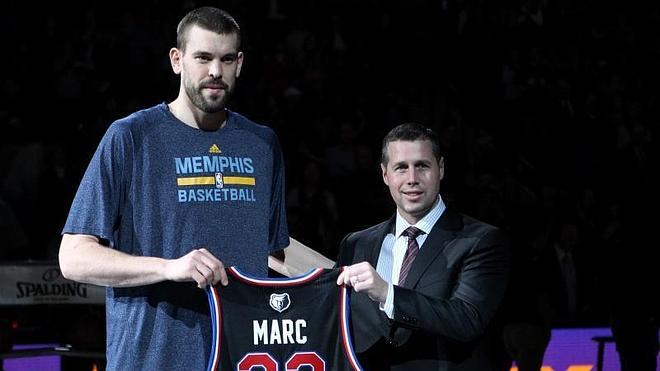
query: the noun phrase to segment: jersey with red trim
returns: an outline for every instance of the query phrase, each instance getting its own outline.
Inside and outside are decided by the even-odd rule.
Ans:
[[[316,269],[305,275],[293,278],[276,278],[260,279],[249,276],[232,267],[227,269],[229,284],[225,286],[212,286],[207,290],[211,312],[213,331],[213,342],[208,367],[208,371],[227,370],[249,371],[254,370],[276,371],[283,370],[362,370],[352,346],[349,323],[349,290],[344,286],[337,286],[336,281],[341,269]]]

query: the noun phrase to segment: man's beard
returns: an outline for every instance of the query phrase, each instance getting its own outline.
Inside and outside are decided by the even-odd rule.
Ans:
[[[184,80],[184,89],[186,93],[193,105],[202,111],[208,113],[216,113],[222,111],[225,107],[225,105],[232,92],[230,88],[222,81],[214,82],[216,81],[203,81],[197,89],[189,80]],[[214,84],[223,85],[224,89],[224,94],[218,96],[216,100],[211,100],[204,97],[202,90],[208,84]]]

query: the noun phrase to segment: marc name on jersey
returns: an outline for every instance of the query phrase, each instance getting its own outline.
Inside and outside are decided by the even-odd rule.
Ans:
[[[253,320],[253,341],[254,345],[285,344],[305,344],[307,341],[307,336],[303,334],[303,329],[307,327],[306,321],[302,319],[293,320],[289,319],[282,319],[280,320],[274,319],[270,321],[270,327],[269,324],[269,320]]]

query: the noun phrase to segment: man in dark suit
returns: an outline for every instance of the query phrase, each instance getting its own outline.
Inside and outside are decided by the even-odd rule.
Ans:
[[[352,324],[355,347],[361,362],[367,370],[494,370],[501,366],[499,356],[500,334],[495,331],[495,318],[506,287],[509,255],[503,234],[499,229],[459,213],[446,206],[439,194],[440,182],[444,176],[444,162],[437,137],[430,129],[416,124],[403,124],[391,130],[383,140],[381,167],[383,178],[397,207],[397,212],[389,220],[365,230],[349,234],[342,242],[337,265],[346,267],[336,282],[352,286],[356,292],[351,299]]]

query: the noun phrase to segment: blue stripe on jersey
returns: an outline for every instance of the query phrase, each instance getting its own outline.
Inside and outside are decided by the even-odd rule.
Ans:
[[[207,294],[210,308],[212,329],[213,329],[212,345],[208,363],[207,371],[215,371],[217,368],[219,363],[220,343],[222,330],[221,328],[222,324],[220,302],[218,298],[218,293],[216,289],[212,284],[207,287]]]

